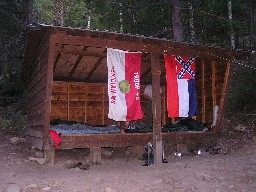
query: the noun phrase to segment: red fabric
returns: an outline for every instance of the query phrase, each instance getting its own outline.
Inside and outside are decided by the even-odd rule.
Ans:
[[[126,53],[125,56],[125,79],[130,82],[130,90],[129,92],[125,94],[125,98],[127,107],[127,112],[126,121],[138,120],[143,118],[143,113],[141,109],[140,100],[140,78],[141,58],[141,53]]]
[[[177,73],[175,57],[171,55],[164,55],[165,61],[166,73],[167,91],[167,101],[168,117],[178,117],[179,115],[179,103],[178,88],[177,77]]]
[[[58,149],[59,145],[62,141],[62,139],[60,137],[59,133],[53,130],[48,131],[50,132],[50,135],[55,145],[56,149]]]

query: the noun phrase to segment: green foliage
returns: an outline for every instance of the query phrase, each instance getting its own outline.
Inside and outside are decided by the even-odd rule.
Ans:
[[[25,103],[23,98],[19,97],[18,100],[19,101],[14,103],[16,104],[12,104],[4,107],[0,106],[0,129],[2,130],[11,131],[20,132],[24,131],[25,127],[26,120],[25,111]]]
[[[87,26],[87,21],[89,13],[89,11],[86,2],[83,1],[83,0],[79,0],[69,9],[65,18],[66,20],[66,25],[69,25],[75,27],[79,27],[86,28]]]
[[[33,13],[35,22],[39,23],[52,24],[54,23],[54,1],[52,0],[36,0],[34,4],[34,8]]]
[[[23,27],[24,26],[24,22],[23,21],[26,16],[25,13],[25,8],[24,4],[22,0],[2,0],[0,3],[0,21],[1,25],[0,32],[1,34],[7,37],[12,37],[18,34]]]
[[[0,22],[2,25],[0,29],[0,47],[1,45],[0,54],[0,96],[5,95],[13,95],[21,93],[22,87],[20,83],[21,64],[22,62],[21,56],[24,49],[23,46],[24,44],[23,33],[26,16],[26,9],[25,2],[21,0],[3,0],[0,4]]]
[[[120,32],[122,25],[124,33],[137,34],[148,36],[162,37],[172,39],[172,6],[171,1],[163,0],[154,0],[150,1],[146,0],[99,0],[95,1],[89,0],[78,0],[74,1],[60,0],[35,0],[35,11],[37,22],[41,23],[54,24],[58,2],[64,1],[64,25],[66,26],[87,28],[89,15],[91,19],[90,29],[108,30]],[[228,14],[227,1],[218,1],[208,0],[204,1],[198,0],[180,0],[181,2],[185,41],[191,40],[190,26],[191,12],[188,6],[189,2],[193,8],[193,18],[195,30],[195,36],[198,43],[230,48],[230,42],[231,24],[235,33],[237,43],[241,43],[246,37],[247,43],[240,44],[248,50],[248,34],[250,34],[250,11],[256,5],[255,1],[252,6],[250,0],[232,0],[233,23],[229,23]]]
[[[230,90],[228,96],[228,101],[227,105],[229,114],[233,114],[242,113],[244,114],[249,113],[256,113],[256,88],[255,90],[256,82],[256,70],[254,69],[248,68],[244,68],[240,66],[235,65],[233,72],[231,76]],[[253,63],[255,64],[250,64],[255,66],[256,58]]]

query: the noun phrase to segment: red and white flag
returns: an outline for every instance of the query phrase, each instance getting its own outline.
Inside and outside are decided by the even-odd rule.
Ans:
[[[108,85],[109,107],[109,112],[108,117],[116,121],[129,121],[141,119],[143,118],[143,114],[141,109],[140,100],[140,79],[141,57],[141,52],[131,52],[108,48],[107,51],[108,80]]]

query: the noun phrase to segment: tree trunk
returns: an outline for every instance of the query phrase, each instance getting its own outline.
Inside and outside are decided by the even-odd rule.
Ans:
[[[63,26],[64,24],[64,0],[56,0],[55,7],[55,24],[58,25]]]
[[[89,10],[89,13],[87,23],[87,29],[90,29],[91,27],[91,10]]]
[[[27,25],[34,23],[33,22],[33,0],[27,0]]]
[[[171,0],[173,7],[172,19],[173,29],[173,33],[174,37],[173,37],[175,41],[184,41],[183,29],[182,22],[181,11],[181,7],[180,0]]]
[[[123,33],[123,24],[122,11],[122,3],[119,4],[120,6],[119,18],[120,24],[120,33]]]
[[[228,15],[230,23],[230,32],[231,30],[230,34],[231,46],[231,50],[234,50],[235,48],[235,37],[233,29],[232,12],[232,5],[231,0],[229,0],[228,3]]]
[[[194,17],[193,12],[194,12],[193,8],[192,3],[188,3],[190,14],[190,22],[189,20],[190,26],[190,31],[191,37],[190,42],[192,43],[196,43],[195,33],[194,22]]]

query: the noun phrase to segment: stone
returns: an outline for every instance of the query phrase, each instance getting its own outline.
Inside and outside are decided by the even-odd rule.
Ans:
[[[236,131],[240,131],[241,132],[246,131],[246,126],[239,124],[233,129]]]
[[[19,186],[15,185],[10,185],[10,187],[9,185],[5,191],[6,192],[21,192],[21,190]]]
[[[44,158],[38,158],[32,157],[28,157],[28,160],[32,161],[36,161],[38,164],[43,165],[46,163],[46,159]]]
[[[116,190],[109,187],[106,187],[104,190],[104,192],[118,192]]]
[[[11,143],[16,145],[17,144],[26,142],[26,139],[24,138],[14,137],[13,136],[10,140]]]
[[[48,191],[52,188],[50,187],[44,187],[40,189],[44,191]]]
[[[12,137],[10,140],[11,143],[14,144],[18,144],[20,139],[18,138],[20,137]]]
[[[31,184],[26,187],[27,189],[32,188],[37,188],[39,186],[35,184]]]
[[[108,157],[112,155],[113,152],[107,149],[102,149],[102,153],[101,151],[102,155],[103,155]]]

